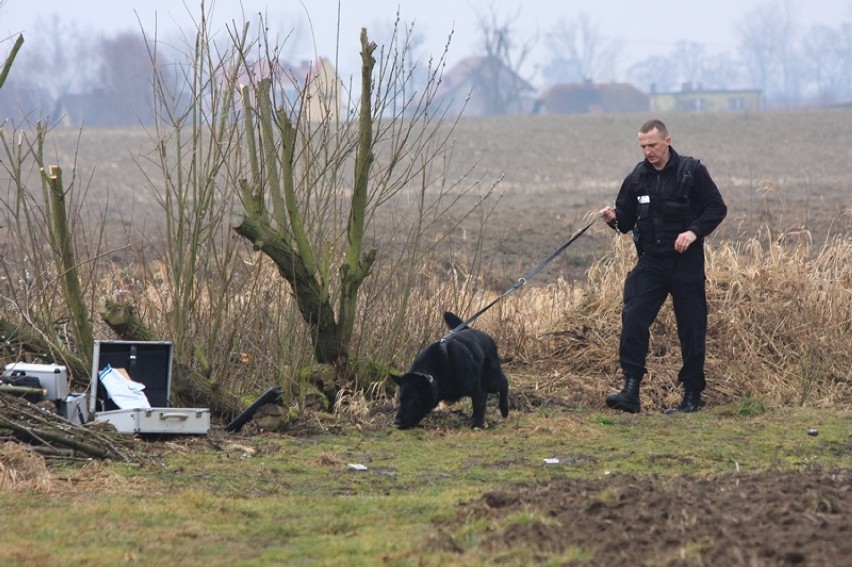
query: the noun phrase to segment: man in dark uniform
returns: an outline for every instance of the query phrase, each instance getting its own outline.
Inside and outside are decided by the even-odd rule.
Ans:
[[[671,146],[671,138],[664,123],[655,119],[642,125],[637,136],[645,157],[625,179],[618,194],[614,208],[607,206],[599,212],[608,224],[623,234],[632,230],[638,254],[637,264],[625,279],[619,357],[624,377],[624,388],[618,393],[606,395],[606,403],[609,407],[632,413],[640,412],[639,387],[646,370],[645,363],[649,346],[650,328],[667,296],[671,295],[676,319],[683,364],[677,377],[684,389],[684,399],[678,407],[667,409],[666,413],[697,411],[701,404],[701,393],[706,387],[704,371],[707,316],[703,239],[713,231],[726,216],[727,208],[719,191],[704,165],[694,158],[679,155]]]

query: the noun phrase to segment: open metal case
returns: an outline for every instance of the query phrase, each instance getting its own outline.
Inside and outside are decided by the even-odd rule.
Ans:
[[[119,432],[142,434],[207,434],[210,429],[210,412],[208,408],[172,408],[169,400],[172,370],[173,343],[163,341],[127,341],[97,340],[94,345],[92,368],[92,381],[89,392],[89,414],[94,421],[107,421],[114,425]],[[120,408],[114,403],[98,376],[107,365],[124,371],[133,381],[144,384],[144,393],[151,408]]]

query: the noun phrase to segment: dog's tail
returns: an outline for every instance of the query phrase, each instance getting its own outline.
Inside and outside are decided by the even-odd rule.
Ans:
[[[448,326],[451,331],[455,329],[464,323],[464,321],[456,315],[449,311],[444,311],[444,321]]]

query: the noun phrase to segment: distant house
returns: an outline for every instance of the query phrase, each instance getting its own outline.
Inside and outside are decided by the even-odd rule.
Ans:
[[[645,112],[650,109],[649,96],[632,85],[624,83],[615,83],[597,84],[590,82],[581,83],[559,84],[552,86],[537,98],[534,112],[544,114],[592,114],[638,112]]]
[[[651,112],[683,112],[756,111],[760,110],[762,105],[762,94],[760,90],[745,89],[739,90],[711,90],[703,89],[700,84],[696,85],[687,82],[679,92],[650,93]]]
[[[495,57],[473,56],[462,60],[443,75],[435,93],[434,102],[450,115],[458,115],[463,112],[464,116],[482,116],[527,113],[533,109],[535,88]]]
[[[286,103],[286,107],[304,113],[309,121],[320,121],[338,116],[340,111],[340,80],[332,63],[326,58],[320,57],[313,62],[305,60],[296,65],[281,63],[277,69],[271,69],[268,60],[262,60],[254,64],[249,71],[243,71],[237,79],[237,84],[252,85],[265,78],[273,78],[275,103],[280,107]]]

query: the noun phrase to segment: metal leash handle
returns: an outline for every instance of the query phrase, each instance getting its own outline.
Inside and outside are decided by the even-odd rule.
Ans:
[[[580,229],[565,242],[547,258],[527,274],[519,279],[515,284],[501,295],[482,308],[469,318],[453,329],[442,338],[441,342],[448,340],[463,329],[498,302],[504,298],[522,287],[539,272],[569,247],[572,243],[589,229],[598,219],[602,217],[602,213],[596,213],[590,222]]]

